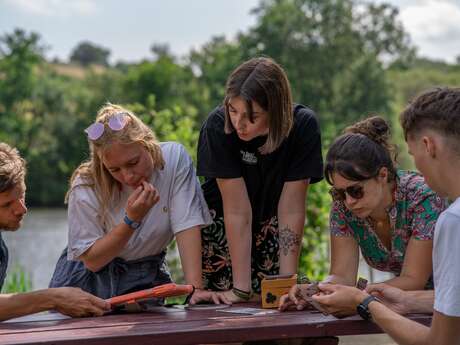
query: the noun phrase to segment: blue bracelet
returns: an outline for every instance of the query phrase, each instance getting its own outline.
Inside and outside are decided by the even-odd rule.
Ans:
[[[131,229],[135,230],[139,228],[141,226],[141,222],[137,222],[133,220],[131,220],[126,213],[123,219],[124,223],[128,225]]]

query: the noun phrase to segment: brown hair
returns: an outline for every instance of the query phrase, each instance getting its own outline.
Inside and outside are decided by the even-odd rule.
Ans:
[[[84,181],[84,185],[93,188],[100,204],[101,208],[101,218],[105,224],[108,220],[106,217],[107,210],[110,204],[117,201],[119,197],[121,189],[120,183],[114,179],[103,163],[103,155],[105,150],[114,142],[118,142],[124,144],[128,144],[136,142],[141,144],[148,150],[152,157],[154,168],[159,169],[163,169],[164,165],[164,161],[159,143],[153,131],[146,125],[134,114],[121,106],[113,104],[107,104],[98,111],[95,121],[104,124],[104,131],[101,137],[96,140],[92,140],[88,139],[90,151],[90,159],[86,162],[82,163],[74,172],[71,178],[70,184],[70,188],[66,196],[67,203],[69,195],[72,191],[74,182],[77,177],[81,177]],[[117,113],[124,113],[128,118],[126,125],[121,130],[117,131],[112,130],[108,125],[110,118]]]
[[[364,180],[377,176],[382,167],[387,167],[389,174],[388,181],[394,180],[396,176],[396,147],[390,143],[390,129],[386,121],[381,117],[377,116],[373,116],[348,127],[344,130],[344,134],[337,138],[330,147],[326,156],[325,173],[325,177],[328,183],[333,185],[332,175],[335,171],[345,178],[349,180],[357,181]]]
[[[284,70],[276,62],[269,58],[263,57],[257,57],[249,60],[240,65],[232,72],[227,81],[224,103],[225,109],[225,133],[229,134],[235,130],[229,118],[229,102],[232,97],[240,97],[246,101],[246,106],[249,119],[253,123],[253,116],[252,101],[258,103],[268,114],[269,131],[267,140],[263,146],[259,149],[261,153],[267,154],[272,152],[277,149],[288,135],[293,125],[292,98],[289,82]]]
[[[438,88],[423,93],[410,102],[400,116],[400,122],[403,129],[406,140],[409,134],[416,134],[424,129],[432,129],[441,133],[453,143],[456,149],[460,149],[460,88]]]
[[[0,143],[0,193],[8,191],[19,185],[24,186],[24,181],[26,173],[26,163],[24,159],[20,156],[18,150],[12,147],[5,143]]]

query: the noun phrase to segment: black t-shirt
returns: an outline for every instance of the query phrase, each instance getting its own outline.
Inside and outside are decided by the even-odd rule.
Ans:
[[[266,142],[267,136],[257,137],[250,141],[244,141],[238,138],[236,131],[225,135],[224,128],[224,108],[221,106],[212,111],[201,128],[198,146],[198,155],[197,174],[206,178],[203,188],[204,194],[210,208],[215,209],[218,214],[222,214],[222,200],[215,178],[234,178],[243,177],[247,189],[250,202],[252,207],[253,225],[277,215],[278,202],[285,182],[310,178],[310,184],[320,181],[323,176],[323,169],[320,128],[314,113],[311,109],[302,105],[294,105],[294,124],[289,135],[276,150],[269,154],[262,154],[257,150]]]

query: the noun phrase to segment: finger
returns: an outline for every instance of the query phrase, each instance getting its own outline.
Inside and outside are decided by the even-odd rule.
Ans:
[[[232,303],[227,297],[225,294],[218,294],[218,296],[223,303],[228,305],[232,305]]]
[[[290,294],[285,294],[281,296],[279,304],[281,306],[286,303],[290,302],[291,301],[289,295]]]
[[[157,203],[159,199],[159,195],[158,191],[154,188],[153,188],[150,195],[150,198],[149,203],[150,201],[151,205],[153,205]]]
[[[100,298],[93,295],[90,295],[91,301],[93,305],[102,310],[110,310],[111,308],[111,307],[110,303]]]
[[[328,293],[332,293],[336,291],[339,287],[339,285],[333,284],[328,284],[320,283],[319,285],[318,283],[318,288],[323,292]]]
[[[330,295],[323,295],[317,294],[312,296],[312,301],[309,303],[312,303],[313,306],[313,302],[319,303],[322,306],[328,306],[330,303]]]
[[[188,301],[188,305],[194,305],[198,302],[194,293]]]
[[[346,314],[341,312],[337,312],[335,313],[329,313],[332,315],[337,318],[344,318],[349,315]]]
[[[377,291],[372,291],[368,293],[373,296],[375,297],[382,298],[383,298],[383,294],[381,292]]]
[[[365,291],[370,294],[374,292],[379,293],[383,293],[383,292],[386,288],[387,287],[380,284],[376,284],[378,285],[370,285],[367,287],[366,287]]]
[[[305,309],[306,305],[305,303],[301,302],[296,305],[296,309],[300,311],[301,310]]]
[[[318,302],[316,298],[316,294],[309,303],[316,309],[320,311],[324,314],[327,315],[330,313],[331,307],[330,307],[326,304],[324,304],[319,301]]]
[[[212,302],[212,303],[216,304],[220,304],[220,302],[218,294],[211,292],[207,292],[206,294],[207,296],[206,301]]]
[[[85,316],[99,316],[103,315],[105,311],[109,310],[110,306],[111,305],[107,302],[97,297],[90,294],[86,294],[88,298],[84,300],[84,302],[81,307],[85,309],[83,311],[85,314]]]
[[[148,191],[142,190],[139,194],[137,198],[133,200],[132,204],[131,205],[132,208],[145,207],[145,206],[147,203],[147,201]]]
[[[146,207],[148,204],[148,200],[147,202],[149,192],[145,190],[141,190],[143,191],[139,194],[138,198],[133,201],[132,206],[133,208],[140,207]]]
[[[155,205],[160,200],[160,196],[158,192],[157,193],[156,189],[153,195],[153,198],[152,205]]]
[[[289,301],[284,304],[279,306],[279,310],[282,311],[293,310],[297,309],[297,306],[291,301]]]
[[[278,309],[282,311],[289,309],[291,306],[295,305],[295,303],[289,299],[288,295],[283,295],[280,300],[280,305],[279,303]]]
[[[143,182],[142,180],[142,186],[144,190],[152,190],[153,186],[149,183],[144,180]]]
[[[92,304],[93,303],[89,300],[84,302],[86,303],[82,305],[78,308],[83,308],[82,313],[83,316],[95,316],[102,315],[103,313],[101,309]]]
[[[139,195],[141,194],[143,190],[142,186],[139,186],[134,190],[128,198],[128,201],[127,201],[129,205],[133,203],[134,201],[138,199]]]
[[[294,304],[298,304],[297,294],[298,295],[300,291],[300,288],[296,285],[294,285],[290,290],[288,294],[288,296],[289,300],[293,302]]]
[[[90,316],[100,316],[104,315],[104,311],[105,312],[103,309],[95,307],[93,307],[90,313]]]
[[[144,190],[148,192],[147,197],[148,195],[148,198],[152,197],[156,192],[157,194],[157,191],[153,186],[152,184],[148,183],[145,182],[144,185]]]

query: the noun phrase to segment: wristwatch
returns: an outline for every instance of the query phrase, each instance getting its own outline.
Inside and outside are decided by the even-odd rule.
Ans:
[[[360,316],[365,320],[370,320],[371,318],[371,314],[368,308],[369,303],[373,301],[377,301],[379,300],[375,297],[371,295],[367,297],[357,306],[357,311]]]
[[[123,219],[124,223],[128,225],[131,229],[135,230],[139,228],[141,226],[141,222],[137,222],[133,220],[131,220],[126,213]]]

